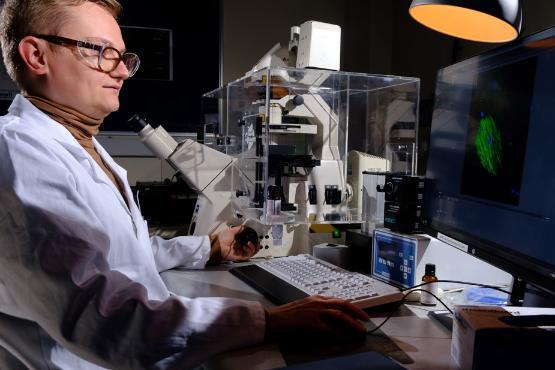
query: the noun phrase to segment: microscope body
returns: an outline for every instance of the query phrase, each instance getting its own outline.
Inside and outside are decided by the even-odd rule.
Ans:
[[[404,164],[410,161],[411,171],[415,168],[416,113],[419,83],[418,79],[390,76],[382,76],[327,70],[269,66],[249,73],[243,77],[204,95],[207,107],[214,107],[213,111],[206,114],[205,143],[213,148],[236,158],[231,178],[231,203],[234,210],[245,217],[269,226],[273,234],[268,236],[277,243],[271,243],[265,253],[269,255],[284,255],[296,251],[310,253],[313,244],[311,239],[314,230],[331,230],[342,228],[338,224],[358,224],[362,222],[362,172],[369,170],[393,170],[399,160],[386,158],[387,149],[397,140],[395,126],[400,121],[407,121],[399,142],[407,141],[412,145],[402,160]],[[293,246],[279,247],[279,227],[285,234],[293,231]],[[314,227],[319,224],[336,225],[327,227]]]
[[[332,230],[342,224],[359,224],[363,222],[361,204],[362,193],[361,172],[371,170],[394,171],[398,168],[416,169],[417,110],[419,95],[419,79],[405,77],[373,75],[324,70],[283,67],[267,67],[251,73],[203,96],[205,110],[204,143],[186,140],[178,144],[168,134],[166,140],[147,140],[150,130],[141,133],[144,143],[162,141],[162,149],[150,148],[157,156],[167,160],[199,195],[189,233],[196,235],[211,234],[228,225],[246,224],[257,230],[262,248],[257,256],[280,256],[299,253],[311,253],[311,245],[322,243],[321,238],[312,238],[313,230]],[[394,153],[390,148],[406,148]],[[330,227],[314,227],[323,224]]]

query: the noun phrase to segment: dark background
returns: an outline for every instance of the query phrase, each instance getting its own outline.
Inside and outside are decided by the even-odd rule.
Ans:
[[[483,72],[478,75],[477,87],[473,93],[468,129],[467,144],[462,177],[461,193],[507,204],[518,205],[519,201],[528,133],[531,104],[534,91],[537,58],[529,58],[519,62],[500,67],[492,71]],[[480,112],[492,116],[501,134],[502,150],[502,163],[496,176],[487,172],[481,164],[476,149],[474,141],[480,125]]]
[[[219,86],[220,13],[219,0],[204,0],[194,4],[195,12],[184,13],[183,9],[186,5],[174,1],[120,0],[124,10],[119,19],[120,26],[128,26],[167,29],[172,30],[173,38],[172,58],[173,62],[173,80],[169,80],[160,60],[165,62],[169,58],[164,52],[166,32],[131,28],[122,30],[128,51],[137,53],[141,59],[141,66],[136,76],[126,81],[120,95],[120,110],[107,117],[102,127],[102,131],[129,131],[126,120],[135,113],[140,114],[156,125],[162,124],[168,132],[196,132],[196,127],[201,121],[201,95]],[[160,58],[153,58],[154,54]]]

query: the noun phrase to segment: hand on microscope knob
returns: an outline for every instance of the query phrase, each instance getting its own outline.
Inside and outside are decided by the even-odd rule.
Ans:
[[[244,225],[231,227],[220,232],[217,236],[217,240],[216,241],[219,245],[222,260],[237,261],[247,260],[259,251],[260,245],[256,232],[251,228]]]

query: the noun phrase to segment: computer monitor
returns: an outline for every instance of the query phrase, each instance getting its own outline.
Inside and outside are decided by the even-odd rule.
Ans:
[[[551,299],[555,293],[555,27],[553,27],[440,70],[438,74],[427,169],[427,184],[425,213],[429,220],[430,233],[440,239],[481,258],[538,288]]]

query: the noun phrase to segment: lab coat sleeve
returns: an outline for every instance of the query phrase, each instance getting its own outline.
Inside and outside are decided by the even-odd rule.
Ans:
[[[179,266],[194,269],[200,269],[204,268],[209,258],[211,249],[209,236],[182,236],[166,240],[158,236],[154,236],[150,239],[157,270],[160,272]]]
[[[109,250],[108,238],[99,221],[79,193],[75,180],[61,158],[40,141],[33,138],[2,135],[0,141],[0,195],[0,287],[2,291],[0,309],[4,313],[36,322],[55,340],[71,351],[87,360],[109,368],[122,369],[176,369],[192,367],[218,352],[257,343],[263,340],[265,321],[263,308],[257,303],[234,299],[216,298],[189,299],[182,297],[171,297],[162,301],[149,300],[145,287],[117,271],[111,269],[107,261]],[[25,184],[21,183],[16,166],[36,172],[25,177]]]

